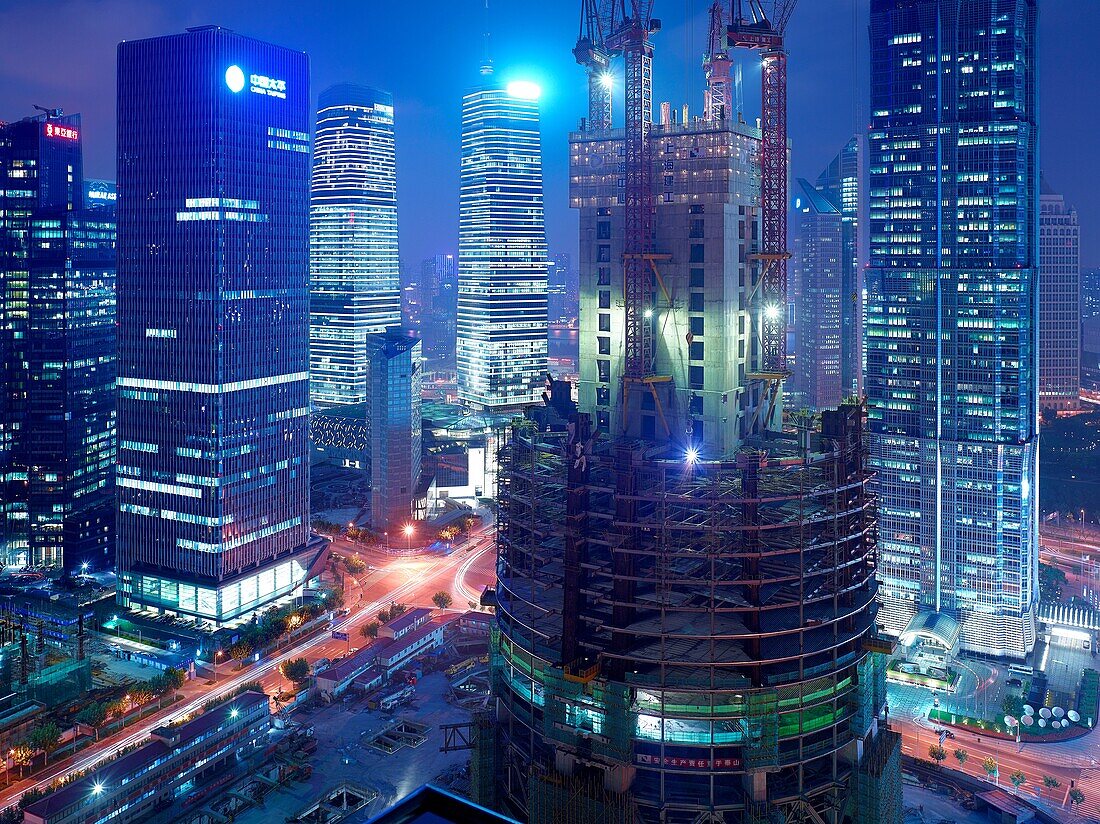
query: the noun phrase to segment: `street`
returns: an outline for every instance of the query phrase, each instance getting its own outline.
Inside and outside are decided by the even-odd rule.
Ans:
[[[63,776],[88,770],[147,737],[152,729],[196,712],[208,701],[226,695],[243,683],[259,680],[269,694],[275,694],[288,685],[278,668],[282,661],[303,656],[312,663],[322,658],[333,659],[365,644],[359,628],[373,620],[377,612],[394,601],[414,606],[432,606],[432,595],[441,590],[449,591],[454,599],[453,609],[461,612],[468,608],[467,601],[477,601],[482,588],[494,579],[495,549],[493,524],[487,524],[472,533],[467,542],[456,547],[449,555],[391,556],[380,550],[357,547],[340,538],[333,542],[333,552],[341,554],[358,554],[374,569],[362,576],[358,602],[346,603],[352,613],[333,623],[333,630],[349,633],[349,642],[334,640],[328,631],[283,650],[241,670],[234,670],[235,662],[226,662],[219,667],[216,683],[197,678],[187,682],[181,690],[184,700],[137,723],[127,731],[96,743],[74,756],[59,761],[32,778],[15,782],[0,795],[0,808],[5,808],[17,802],[23,793],[33,788],[43,788]]]

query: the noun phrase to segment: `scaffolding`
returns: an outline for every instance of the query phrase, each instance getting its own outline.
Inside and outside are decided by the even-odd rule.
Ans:
[[[687,462],[664,446],[641,442],[592,440],[586,416],[578,414],[566,433],[543,433],[527,423],[515,425],[501,461],[498,605],[499,635],[493,643],[493,689],[499,700],[499,750],[510,766],[498,772],[498,791],[508,810],[533,817],[535,804],[554,804],[558,778],[595,774],[614,792],[629,795],[638,821],[689,822],[706,812],[719,822],[838,820],[863,741],[874,734],[885,697],[881,655],[867,650],[875,635],[875,506],[868,488],[862,435],[863,409],[853,404],[824,414],[820,429],[751,444],[728,460]],[[555,764],[554,769],[522,782],[539,764]]]

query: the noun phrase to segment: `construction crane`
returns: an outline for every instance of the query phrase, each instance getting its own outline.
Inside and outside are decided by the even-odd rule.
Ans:
[[[704,110],[706,120],[717,121],[730,116],[733,111],[733,99],[731,85],[731,63],[727,49],[727,25],[722,2],[714,0],[709,10],[708,48],[703,60],[703,67],[707,83]]]
[[[585,67],[588,76],[589,110],[585,131],[594,132],[610,129],[612,125],[612,101],[613,79],[609,69],[614,52],[608,48],[606,40],[608,34],[616,25],[615,13],[620,5],[614,0],[582,0],[578,41],[573,51],[577,63]]]
[[[650,36],[660,30],[660,21],[652,17],[652,0],[630,0],[628,13],[625,0],[616,0],[616,8],[612,18],[615,23],[607,38],[608,47],[622,53],[625,74],[624,183],[624,330],[623,421],[626,426],[630,392],[640,386],[649,385],[647,391],[652,391],[654,354],[654,279],[657,259],[665,256],[654,255],[653,242],[656,220],[649,135],[652,124],[652,71],[653,49]]]
[[[787,248],[788,173],[787,150],[787,73],[784,31],[798,0],[733,0],[730,24],[727,29],[728,47],[761,51],[761,138],[760,153],[762,217],[762,239],[760,251],[753,256],[763,266],[757,288],[762,308],[761,333],[761,369],[750,376],[765,383],[765,391],[758,409],[764,411],[765,426],[770,426],[782,383],[788,375],[786,364],[787,264],[790,254]]]

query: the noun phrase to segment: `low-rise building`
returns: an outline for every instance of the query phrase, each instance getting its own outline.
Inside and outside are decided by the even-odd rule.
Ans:
[[[432,610],[428,608],[416,608],[407,611],[399,616],[388,621],[379,628],[378,638],[400,639],[408,633],[416,629],[425,623],[431,618]]]
[[[444,624],[440,621],[432,621],[402,634],[401,638],[388,645],[378,657],[378,665],[385,670],[387,679],[417,656],[442,646]]]
[[[316,674],[315,681],[318,693],[324,700],[329,700],[340,695],[349,688],[356,679],[365,673],[377,663],[380,656],[392,643],[389,639],[378,638],[350,657]]]
[[[153,730],[149,743],[108,763],[30,804],[24,810],[24,824],[128,824],[139,821],[152,813],[194,802],[232,766],[264,750],[270,726],[270,708],[268,696],[258,691],[248,691],[183,724]]]

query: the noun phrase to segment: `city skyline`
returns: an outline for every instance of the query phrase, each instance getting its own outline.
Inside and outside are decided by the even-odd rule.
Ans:
[[[399,4],[373,5],[369,12],[349,2],[336,2],[325,15],[315,15],[289,0],[274,0],[263,16],[208,0],[181,6],[112,0],[94,6],[56,1],[31,5],[14,4],[0,10],[0,32],[26,32],[0,49],[0,111],[11,120],[30,113],[33,101],[83,113],[89,177],[114,178],[114,42],[212,23],[310,53],[315,91],[346,80],[391,90],[400,114],[397,133],[402,209],[401,246],[410,262],[457,247],[460,94],[475,82],[484,48],[484,13],[480,5],[430,4],[430,8]],[[789,27],[792,176],[813,180],[846,140],[866,127],[866,0],[801,4]],[[568,152],[552,138],[574,128],[586,110],[583,72],[558,44],[576,39],[577,11],[573,2],[540,7],[545,30],[534,38],[529,27],[540,24],[523,0],[497,0],[491,5],[491,52],[499,73],[509,79],[524,77],[542,84],[548,242],[551,248],[576,255],[576,220],[567,203]],[[1090,104],[1088,89],[1100,86],[1100,63],[1090,59],[1091,33],[1100,27],[1100,4],[1047,0],[1039,17],[1040,38],[1060,46],[1041,50],[1039,76],[1043,98],[1042,120],[1057,125],[1045,131],[1040,166],[1079,213],[1083,225],[1100,225],[1100,202],[1091,195],[1100,185],[1087,144],[1076,135],[1100,133],[1100,109]],[[670,72],[655,82],[654,100],[689,101],[693,112],[702,115],[704,81],[698,64],[705,47],[707,1],[693,0],[691,25],[685,21],[683,3],[657,6],[665,28],[655,39],[656,50]],[[403,48],[401,36],[374,40],[365,50],[355,32],[383,29],[421,38],[425,18],[433,19],[429,37],[434,60],[422,61],[419,51]],[[1082,267],[1100,267],[1100,237],[1082,236]],[[58,28],[51,4],[63,9],[74,25]],[[752,94],[746,95],[747,117],[756,117],[758,106]],[[441,73],[435,68],[442,60],[457,70]],[[746,63],[746,87],[757,81]],[[860,2],[860,18],[852,19],[854,3]],[[622,63],[615,64],[621,94]],[[42,41],[55,44],[49,51],[36,47]]]

